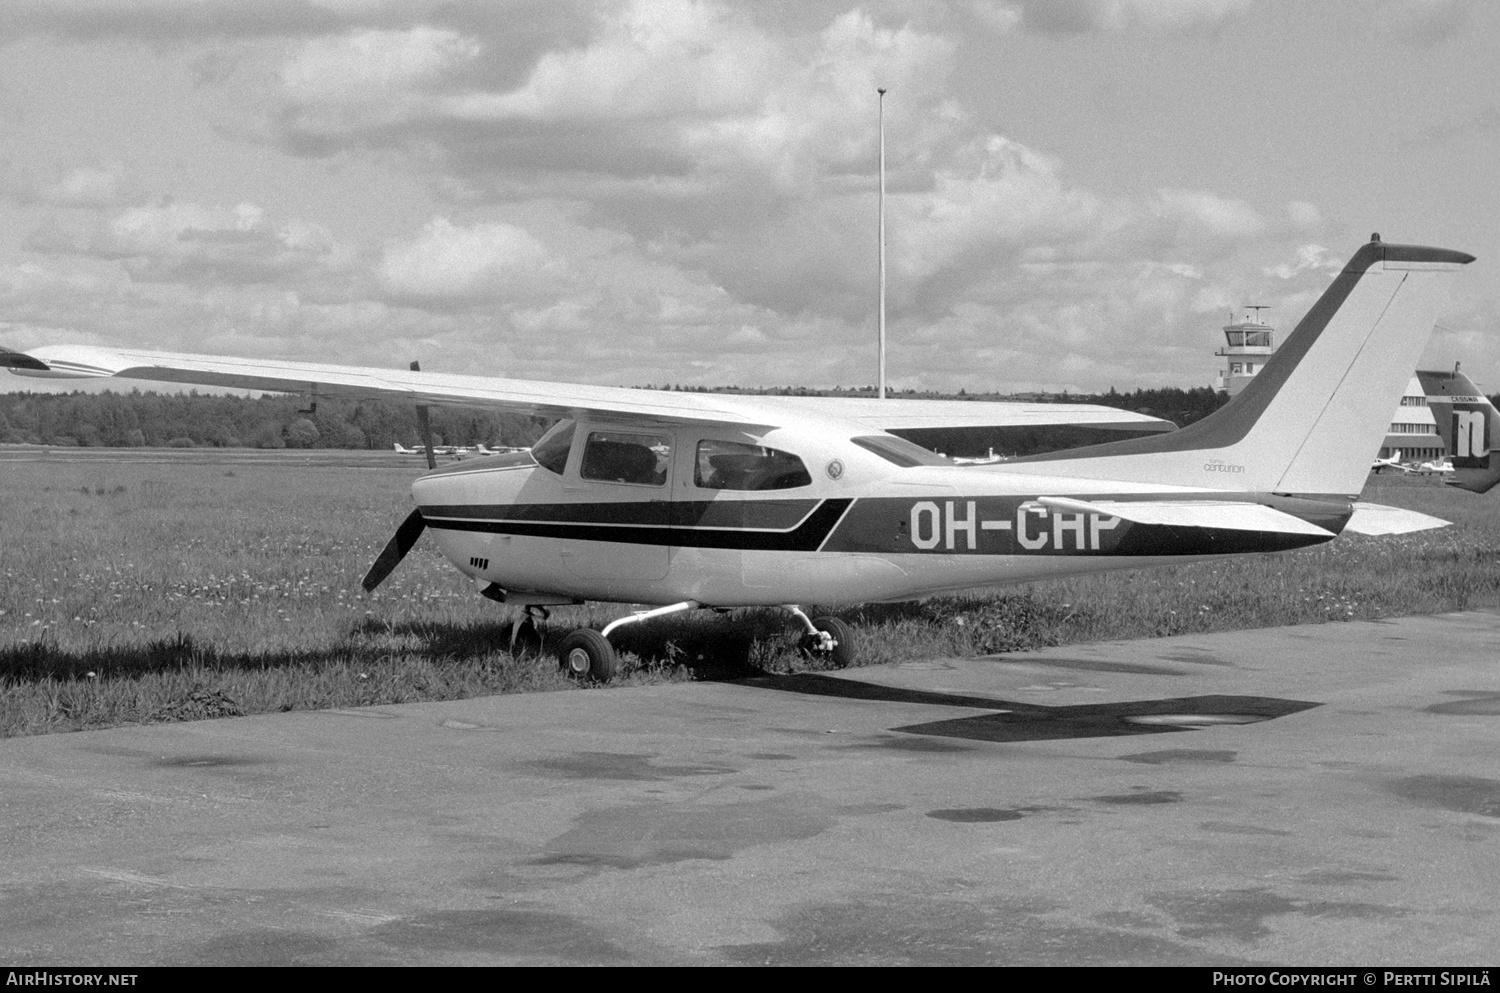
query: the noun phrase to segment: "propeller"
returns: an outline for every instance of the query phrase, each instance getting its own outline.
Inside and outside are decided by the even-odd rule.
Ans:
[[[416,509],[403,521],[370,568],[362,582],[363,588],[368,592],[372,591],[383,582],[410,550],[425,529],[426,524],[420,509]]]

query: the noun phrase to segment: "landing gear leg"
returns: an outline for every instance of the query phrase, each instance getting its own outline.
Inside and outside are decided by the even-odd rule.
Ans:
[[[835,668],[845,668],[855,660],[851,628],[839,618],[828,616],[810,619],[799,606],[789,604],[782,607],[802,622],[804,633],[799,647],[804,655],[811,660],[824,662]]]
[[[611,681],[618,670],[618,658],[608,639],[609,635],[621,627],[668,614],[700,607],[699,602],[690,600],[637,613],[611,622],[600,633],[589,629],[578,629],[567,636],[559,646],[558,651],[560,663],[565,671],[575,678],[602,683]]]
[[[544,606],[528,605],[524,608],[525,616],[512,622],[510,641],[510,652],[513,656],[528,651],[540,650],[542,644],[541,625],[551,616]]]

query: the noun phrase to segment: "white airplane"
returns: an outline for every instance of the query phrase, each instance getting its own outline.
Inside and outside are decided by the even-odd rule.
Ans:
[[[434,455],[449,455],[461,458],[471,455],[489,455],[496,454],[496,450],[489,449],[482,442],[472,446],[434,445],[431,450]],[[408,448],[398,442],[393,444],[393,449],[397,454],[418,455],[427,455],[429,446],[421,444]]]
[[[1422,462],[1416,465],[1412,472],[1423,475],[1444,475],[1456,472],[1454,467],[1445,457]]]
[[[445,556],[488,597],[545,617],[545,607],[599,599],[652,607],[596,630],[574,630],[558,647],[563,666],[579,677],[609,680],[618,665],[608,637],[623,625],[694,608],[782,606],[801,623],[804,650],[842,666],[852,660],[850,630],[837,618],[810,618],[798,604],[911,600],[950,591],[1087,572],[1179,563],[1216,556],[1290,549],[1329,541],[1342,532],[1401,533],[1447,523],[1415,512],[1358,503],[1370,461],[1433,325],[1446,275],[1474,258],[1453,250],[1382,243],[1377,236],[1361,248],[1258,375],[1226,407],[1178,431],[963,468],[893,433],[903,428],[990,424],[1143,424],[1151,419],[1105,408],[674,393],[66,345],[0,354],[0,363],[26,376],[135,378],[340,397],[378,396],[559,415],[562,419],[529,450],[439,467],[413,482],[415,506],[363,580],[375,589],[428,528]],[[1500,474],[1487,450],[1473,457],[1476,472]]]
[[[1409,473],[1415,470],[1400,461],[1401,451],[1397,450],[1391,457],[1383,459],[1377,458],[1370,467],[1376,474],[1381,473],[1386,469],[1394,469],[1403,473]]]

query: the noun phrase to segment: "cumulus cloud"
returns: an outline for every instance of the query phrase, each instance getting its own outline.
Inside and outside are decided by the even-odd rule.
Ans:
[[[404,31],[366,30],[333,37],[320,37],[304,42],[281,70],[281,80],[286,97],[297,103],[346,102],[364,104],[388,101],[410,91],[420,91],[432,86],[452,70],[473,60],[480,52],[480,42],[449,29],[418,26]]]
[[[384,289],[395,297],[434,301],[460,301],[484,299],[534,286],[547,277],[556,278],[562,275],[563,264],[552,257],[544,245],[523,228],[504,223],[483,223],[468,227],[455,226],[446,218],[435,217],[414,240],[386,245],[379,272]]]
[[[336,16],[318,5],[290,0],[268,0],[262,3],[239,3],[234,0],[9,0],[0,10],[0,32],[16,37],[24,33],[43,33],[83,39],[133,37],[150,40],[181,37],[278,35],[297,31],[326,30],[338,22]]]
[[[53,207],[101,209],[119,206],[138,196],[138,185],[130,171],[122,162],[111,162],[77,166],[70,169],[54,169],[48,175],[40,176],[21,169],[9,169],[0,180],[0,191],[19,203],[41,204]]]
[[[1209,188],[1101,192],[1036,143],[968,115],[965,36],[980,20],[995,31],[1054,34],[1209,30],[1240,14],[1249,0],[1082,0],[934,5],[811,1],[794,9],[688,0],[621,0],[609,4],[440,2],[270,2],[252,17],[215,0],[202,0],[177,38],[202,67],[197,86],[241,96],[219,132],[252,133],[251,111],[264,114],[259,140],[327,163],[275,161],[276,169],[404,169],[429,181],[432,201],[379,212],[359,240],[261,206],[199,203],[203,195],[142,206],[123,169],[105,163],[61,170],[29,185],[33,271],[0,270],[0,303],[30,328],[71,327],[151,344],[369,361],[421,357],[425,367],[585,381],[698,383],[861,383],[874,379],[876,86],[889,87],[889,233],[892,374],[903,386],[1076,388],[1208,382],[1223,312],[1248,302],[1271,304],[1291,322],[1339,264],[1313,242],[1329,236],[1316,204],[1248,202]],[[147,37],[150,19],[186,9],[174,0],[113,4],[56,3],[51,31],[86,37],[84,10],[135,25],[120,36]],[[23,11],[38,31],[43,7],[22,1],[0,12],[0,31]]]
[[[1263,273],[1281,280],[1290,280],[1306,272],[1319,270],[1335,274],[1341,269],[1344,260],[1332,257],[1328,249],[1316,244],[1302,244],[1295,249],[1295,259],[1265,268]]]
[[[489,35],[483,41],[451,30],[420,26],[403,31],[367,32],[305,42],[281,69],[283,109],[272,125],[287,149],[314,155],[365,143],[438,149],[449,167],[480,185],[518,181],[526,170],[547,170],[546,183],[567,175],[649,177],[759,172],[786,186],[867,162],[874,147],[867,120],[850,118],[851,106],[873,106],[876,86],[896,87],[903,95],[891,121],[918,139],[951,112],[940,105],[955,46],[951,39],[912,27],[882,28],[860,10],[849,11],[814,30],[789,33],[770,30],[743,7],[676,0],[629,0],[598,14],[587,37],[534,54],[528,62],[498,51]]]
[[[321,226],[296,219],[280,224],[269,223],[262,208],[247,203],[228,209],[171,201],[132,208],[84,231],[50,228],[39,229],[27,243],[32,250],[55,255],[78,255],[119,261],[134,280],[143,282],[258,283],[305,276],[313,270],[333,267],[340,256],[331,233]]]
[[[1163,215],[1176,221],[1184,231],[1194,234],[1202,234],[1212,238],[1249,238],[1261,234],[1267,225],[1255,209],[1242,201],[1225,198],[1205,191],[1161,190],[1155,208]]]
[[[1004,20],[1004,12],[1014,12],[1024,29],[1045,34],[1076,34],[1098,31],[1120,31],[1136,28],[1167,30],[1213,26],[1249,7],[1253,0],[1012,0],[994,5],[1000,9],[990,18]]]
[[[781,59],[766,37],[724,9],[676,0],[634,0],[609,19],[600,35],[584,46],[544,53],[524,85],[507,93],[475,93],[456,95],[446,107],[454,116],[489,119],[521,118],[554,119],[694,113],[712,115],[741,110],[756,101],[758,87]]]

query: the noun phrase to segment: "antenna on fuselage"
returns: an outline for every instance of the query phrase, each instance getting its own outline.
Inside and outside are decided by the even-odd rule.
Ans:
[[[878,210],[879,268],[878,345],[878,399],[885,399],[886,395],[886,256],[885,233],[885,137],[883,117],[883,102],[886,89],[882,87],[877,90],[879,97],[879,206]]]

